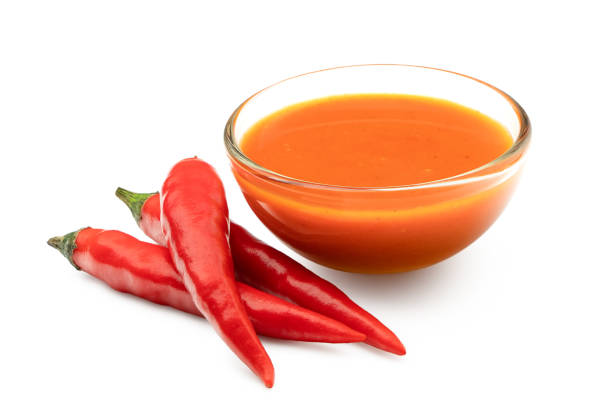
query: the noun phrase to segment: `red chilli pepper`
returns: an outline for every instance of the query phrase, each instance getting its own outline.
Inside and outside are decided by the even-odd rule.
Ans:
[[[366,343],[386,351],[400,355],[406,354],[404,346],[394,333],[373,316],[353,302],[348,296],[334,285],[318,276],[286,255],[258,240],[237,224],[230,223],[230,243],[232,254],[237,270],[237,279],[270,293],[284,297],[299,305],[337,320],[358,331],[367,335]],[[160,223],[160,203],[159,194],[155,193],[148,194],[134,193],[118,187],[116,194],[130,209],[139,226],[145,234],[164,246]]]
[[[162,187],[161,204],[161,222],[163,234],[172,259],[197,307],[225,342],[250,369],[261,378],[267,387],[272,387],[274,380],[274,369],[271,361],[256,334],[238,294],[235,281],[233,264],[228,240],[229,232],[228,212],[223,185],[212,166],[197,158],[190,158],[178,162],[170,171]]]
[[[120,231],[86,228],[63,236],[51,238],[47,243],[57,249],[76,267],[103,281],[117,291],[128,293],[161,305],[166,305],[202,317],[185,287],[179,273],[174,267],[168,251],[165,247],[141,241]],[[266,336],[289,340],[343,343],[363,341],[366,336],[334,320],[238,282],[237,288],[248,315],[257,333]]]

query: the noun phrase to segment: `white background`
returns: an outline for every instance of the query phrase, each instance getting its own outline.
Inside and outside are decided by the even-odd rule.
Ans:
[[[610,161],[611,134],[610,21],[603,2],[469,2],[353,2],[107,1],[12,1],[0,2],[0,98],[2,254],[0,289],[0,407],[226,406],[354,406],[477,407],[612,406],[612,317]],[[366,346],[310,344],[263,340],[276,367],[276,387],[267,390],[227,349],[204,320],[117,293],[75,269],[44,241],[86,225],[121,230],[142,237],[126,208],[113,195],[116,185],[140,191],[156,191],[173,162],[195,154],[216,165],[226,186],[231,217],[271,244],[287,251],[251,214],[231,175],[222,142],[222,128],[233,109],[250,94],[278,80],[320,68],[360,63],[405,63],[438,67],[469,74],[498,86],[515,97],[532,117],[533,141],[522,181],[506,212],[482,238],[455,257],[425,270],[391,276],[356,276],[309,265],[335,283],[397,332],[407,347],[406,357],[391,356]]]

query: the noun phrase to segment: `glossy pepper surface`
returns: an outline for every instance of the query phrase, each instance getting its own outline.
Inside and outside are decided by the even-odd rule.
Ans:
[[[405,348],[395,334],[372,315],[360,307],[335,285],[320,277],[286,255],[258,240],[240,226],[232,222],[230,226],[230,245],[238,279],[262,290],[286,298],[299,305],[337,320],[367,336],[366,343],[386,351],[400,355],[405,354]],[[164,246],[160,223],[160,201],[158,193],[134,193],[119,187],[116,194],[130,209],[139,226],[145,234]]]
[[[178,272],[174,267],[168,251],[165,247],[141,241],[120,231],[86,228],[60,237],[55,237],[49,240],[49,244],[60,251],[76,267],[103,281],[116,290],[134,295],[158,304],[166,305],[195,315],[202,316],[186,289]],[[365,336],[341,323],[258,290],[242,283],[237,283],[238,292],[250,319],[258,334],[281,339],[338,343],[363,341]]]
[[[161,224],[164,239],[174,264],[179,273],[198,310],[205,316],[220,336],[241,360],[269,387],[273,386],[274,372],[272,362],[258,338],[238,294],[234,274],[234,269],[228,241],[229,231],[228,211],[222,183],[212,166],[197,158],[190,158],[178,162],[170,171],[162,186],[161,201]]]

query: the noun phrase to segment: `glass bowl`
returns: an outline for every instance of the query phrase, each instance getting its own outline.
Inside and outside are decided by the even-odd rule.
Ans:
[[[297,252],[314,262],[343,271],[369,273],[383,273],[400,272],[429,266],[453,255],[473,242],[495,221],[509,200],[516,184],[530,138],[530,123],[525,111],[509,95],[482,81],[463,75],[439,69],[405,65],[360,65],[334,68],[301,75],[279,82],[256,93],[241,104],[230,117],[225,128],[225,144],[231,163],[233,173],[249,205],[262,222],[278,237]],[[370,94],[403,94],[427,96],[448,100],[479,111],[502,124],[512,136],[514,143],[503,155],[480,167],[448,178],[417,184],[369,188],[326,185],[292,178],[261,167],[240,150],[240,141],[248,129],[261,119],[289,105],[333,95]]]

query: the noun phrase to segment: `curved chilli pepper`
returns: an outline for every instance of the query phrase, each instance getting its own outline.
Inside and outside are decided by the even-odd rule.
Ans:
[[[401,355],[405,355],[405,348],[395,334],[372,315],[357,305],[343,292],[333,284],[315,274],[294,260],[255,238],[241,226],[232,225],[230,239],[238,279],[257,288],[282,296],[299,305],[318,312],[344,323],[348,326],[367,335],[365,343],[389,352]]]
[[[240,226],[232,222],[230,226],[230,244],[238,279],[260,289],[286,298],[299,305],[337,320],[358,331],[367,335],[366,343],[386,351],[400,355],[406,354],[404,346],[394,333],[373,316],[355,303],[343,292],[333,284],[318,276],[286,255],[258,240]],[[139,226],[147,236],[163,245],[163,241],[159,241],[161,228],[159,220],[160,214],[160,202],[158,193],[144,194],[134,193],[118,187],[116,194],[131,210]]]
[[[186,288],[191,295],[197,308],[207,319],[220,336],[233,351],[255,374],[259,376],[267,387],[272,387],[274,380],[274,368],[269,357],[257,336],[238,294],[235,281],[233,264],[228,240],[229,230],[228,210],[222,183],[212,166],[197,158],[189,158],[178,162],[170,171],[162,186],[161,211],[161,218],[162,231],[175,267],[180,273]]]
[[[202,317],[185,287],[179,273],[174,267],[168,251],[165,247],[141,241],[120,231],[86,228],[64,236],[51,238],[47,243],[62,252],[74,266],[105,282],[115,290],[131,294],[158,304],[169,306]],[[366,336],[332,319],[293,304],[242,283],[237,283],[237,288],[248,315],[257,333],[271,337],[290,340],[342,343],[363,341]]]

